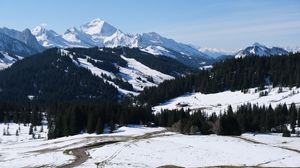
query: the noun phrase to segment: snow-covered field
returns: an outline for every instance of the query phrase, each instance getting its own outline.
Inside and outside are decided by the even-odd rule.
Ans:
[[[108,167],[156,167],[164,165],[173,165],[187,167],[194,167],[217,166],[223,165],[244,166],[263,166],[300,167],[300,153],[280,148],[272,145],[258,144],[241,139],[238,137],[228,137],[212,135],[210,136],[190,136],[178,134],[166,134],[166,136],[157,137],[149,139],[145,139],[138,141],[130,141],[106,146],[96,149],[89,150],[91,157],[87,162],[82,165],[85,167],[92,167],[96,163],[101,161]],[[295,147],[300,145],[300,138],[290,138],[287,143],[294,143]],[[266,135],[266,143],[270,141],[272,142],[273,135]]]
[[[259,134],[255,135],[248,133],[238,137],[227,137],[214,135],[206,136],[191,136],[170,132],[162,128],[150,128],[139,126],[135,126],[121,127],[111,134],[104,134],[100,135],[90,134],[84,134],[73,136],[59,138],[54,140],[38,139],[33,139],[28,134],[29,127],[23,127],[21,124],[21,133],[18,138],[14,135],[4,137],[1,131],[0,140],[0,168],[21,167],[53,167],[67,165],[71,167],[96,167],[97,165],[105,167],[156,167],[166,165],[172,165],[188,167],[198,167],[223,165],[230,166],[251,166],[274,167],[300,167],[300,137],[283,138],[278,134]],[[11,132],[19,127],[17,124],[10,124]],[[0,131],[7,128],[7,125],[0,124]],[[104,142],[112,142],[109,144],[100,144]],[[82,159],[75,158],[79,155]]]
[[[239,106],[249,103],[253,104],[264,105],[268,106],[270,104],[274,107],[281,103],[282,104],[284,103],[289,104],[294,103],[299,106],[300,102],[300,88],[282,88],[282,92],[279,93],[278,90],[280,88],[270,88],[263,90],[268,92],[268,96],[260,96],[261,91],[255,92],[255,88],[249,89],[248,93],[244,93],[240,91],[233,91],[235,92],[227,91],[213,94],[191,93],[186,94],[176,98],[172,99],[153,108],[156,113],[158,113],[164,109],[178,109],[183,108],[179,105],[182,104],[186,105],[183,109],[200,109],[210,114],[214,112],[217,113],[222,112],[227,109],[228,105],[231,105],[235,110]]]

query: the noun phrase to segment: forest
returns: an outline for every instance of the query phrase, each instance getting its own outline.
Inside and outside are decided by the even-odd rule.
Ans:
[[[151,105],[156,105],[169,99],[174,98],[189,92],[215,93],[229,90],[233,91],[240,90],[247,92],[247,89],[257,87],[263,90],[265,85],[272,85],[273,87],[280,86],[292,87],[295,86],[300,87],[300,52],[295,54],[291,54],[287,56],[280,56],[264,57],[252,56],[236,59],[229,59],[214,64],[213,68],[201,70],[197,72],[183,77],[179,77],[173,80],[169,80],[162,83],[157,87],[146,88],[135,100],[141,104],[145,103]]]

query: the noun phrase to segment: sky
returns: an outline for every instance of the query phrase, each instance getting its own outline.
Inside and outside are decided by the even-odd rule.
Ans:
[[[166,37],[174,39],[180,42],[191,44],[198,47],[218,48],[227,51],[234,51],[245,47],[257,42],[268,46],[295,47],[300,47],[300,0],[1,0],[0,5],[0,27],[6,27],[21,30],[28,28],[33,28],[38,25],[43,24],[59,33],[64,33],[65,30],[73,26],[78,27],[96,18],[99,18],[106,21],[124,32],[133,34],[147,32],[156,32]]]

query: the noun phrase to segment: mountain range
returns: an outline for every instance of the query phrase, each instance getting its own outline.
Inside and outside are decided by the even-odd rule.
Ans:
[[[52,30],[49,30],[42,26],[38,26],[31,31],[41,45],[47,48],[56,47],[64,48],[75,47],[107,47],[112,48],[122,46],[122,47],[139,48],[144,51],[150,53],[154,55],[162,55],[172,57],[189,66],[199,67],[212,62],[213,58],[207,55],[188,45],[181,43],[175,41],[161,36],[157,33],[153,32],[132,35],[132,34],[125,33],[106,22],[100,19],[95,19],[90,22],[83,25],[79,28],[73,27],[66,30],[64,34],[61,35]]]
[[[78,28],[74,27],[67,29],[62,35],[50,29],[47,29],[43,26],[38,26],[31,30],[27,29],[23,31],[19,31],[7,28],[0,28],[0,70],[8,67],[19,60],[42,51],[46,49],[55,47],[62,48],[81,47],[85,48],[94,47],[106,47],[110,48],[121,47],[138,48],[143,51],[157,56],[161,55],[170,57],[184,64],[184,65],[196,68],[212,64],[213,62],[233,57],[238,58],[253,55],[265,56],[278,55],[283,55],[289,53],[284,48],[274,47],[269,48],[259,43],[255,43],[251,46],[245,48],[235,53],[230,53],[221,50],[210,48],[197,48],[190,45],[177,42],[172,39],[166,38],[154,32],[137,34],[133,34],[125,33],[121,30],[100,19],[94,19],[91,22],[84,24]]]

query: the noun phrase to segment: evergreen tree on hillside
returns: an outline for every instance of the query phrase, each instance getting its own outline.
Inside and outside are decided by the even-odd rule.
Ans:
[[[219,135],[241,135],[240,125],[239,124],[237,120],[234,116],[231,106],[228,106],[227,112],[220,117],[220,130]]]
[[[293,134],[295,131],[296,122],[297,118],[297,111],[295,103],[292,103],[290,106],[289,110],[288,114],[289,112],[288,118],[288,122],[289,122],[292,129]]]

